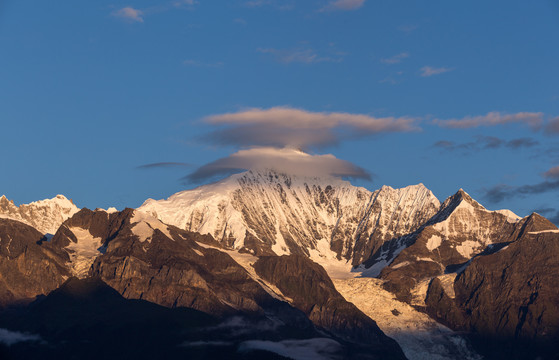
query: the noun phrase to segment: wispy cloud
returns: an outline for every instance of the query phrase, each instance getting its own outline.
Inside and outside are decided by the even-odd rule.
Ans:
[[[446,128],[463,129],[480,127],[481,126],[492,126],[516,123],[524,123],[537,130],[541,125],[543,121],[543,113],[527,112],[521,112],[513,114],[503,114],[499,112],[489,112],[488,114],[479,116],[469,116],[459,119],[449,119],[447,120],[435,119],[433,123]]]
[[[4,328],[0,328],[0,343],[4,344],[8,346],[21,342],[44,342],[39,335],[24,333],[16,331],[11,331]]]
[[[559,179],[559,166],[554,166],[556,167],[553,167],[544,173],[543,174],[544,177],[549,178],[555,178]]]
[[[549,120],[547,124],[546,123],[545,132],[548,134],[555,134],[553,135],[559,134],[559,116]]]
[[[334,57],[326,56],[321,56],[313,50],[309,48],[282,49],[268,48],[258,48],[257,52],[270,55],[278,62],[286,64],[295,63],[302,63],[306,64],[326,62],[339,62],[343,61],[343,57],[339,56]]]
[[[287,146],[295,148],[318,147],[338,144],[341,140],[383,133],[417,131],[416,119],[405,117],[375,117],[364,114],[356,114],[336,112],[313,112],[287,107],[275,107],[267,109],[254,108],[232,113],[228,113],[209,116],[204,119],[204,122],[225,128],[210,133],[205,139],[218,144],[225,145],[250,146],[272,146],[283,147]]]
[[[258,8],[268,6],[284,11],[293,9],[295,5],[292,1],[272,0],[252,0],[243,2],[243,6],[249,8]]]
[[[474,141],[462,143],[457,143],[446,140],[441,140],[433,144],[434,147],[443,149],[446,151],[461,151],[465,154],[486,149],[495,149],[504,147],[512,149],[529,148],[539,145],[539,142],[531,138],[526,137],[509,140],[508,141],[497,137],[489,136],[477,136]]]
[[[159,162],[157,163],[151,163],[138,166],[137,165],[137,169],[145,169],[164,168],[181,168],[193,166],[191,164],[180,162]]]
[[[134,8],[129,6],[113,11],[111,15],[124,21],[132,23],[136,22],[143,23],[146,16],[151,14],[167,12],[168,11],[180,9],[191,10],[199,3],[195,0],[173,0],[175,1],[161,3],[159,4],[141,9]]]
[[[425,66],[420,69],[421,73],[419,74],[423,77],[430,77],[436,75],[442,74],[454,70],[454,68],[444,67],[437,67]]]
[[[138,22],[143,23],[144,21],[143,16],[144,12],[138,9],[137,9],[130,7],[126,7],[116,10],[111,13],[112,16],[116,17],[128,22]]]
[[[205,67],[216,68],[221,67],[225,64],[222,62],[204,62],[196,60],[191,59],[183,60],[183,64],[187,66],[201,67]]]
[[[240,151],[202,166],[184,178],[189,182],[196,183],[210,179],[219,176],[229,175],[244,170],[274,170],[278,172],[294,175],[314,177],[335,176],[370,179],[370,174],[363,169],[347,161],[339,159],[330,154],[322,155],[311,155],[298,150],[285,148],[281,149],[269,147],[259,147]]]
[[[384,58],[380,60],[382,63],[389,64],[394,64],[401,63],[403,59],[405,59],[409,57],[409,53],[405,52],[403,52],[388,58]]]
[[[330,1],[327,5],[320,9],[321,12],[328,11],[347,11],[356,10],[360,8],[365,4],[365,0],[333,0],[335,1]]]
[[[545,193],[554,190],[559,190],[559,178],[558,180],[544,181],[539,183],[519,186],[512,186],[505,184],[499,184],[486,190],[484,197],[492,203],[498,203],[510,198],[521,196]]]

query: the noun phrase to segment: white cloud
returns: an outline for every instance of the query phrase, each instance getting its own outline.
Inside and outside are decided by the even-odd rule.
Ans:
[[[281,149],[269,147],[259,147],[251,149],[242,150],[223,158],[202,166],[185,178],[193,182],[200,182],[218,176],[228,175],[243,170],[273,170],[280,173],[303,176],[313,177],[336,176],[370,179],[370,175],[363,169],[347,161],[339,159],[330,154],[320,155],[311,155],[298,150],[286,148]]]
[[[395,55],[389,58],[384,58],[380,60],[382,63],[389,64],[395,64],[399,63],[404,59],[408,58],[409,57],[409,53],[405,52],[402,52],[402,53]]]
[[[117,10],[116,10],[111,13],[112,16],[117,17],[129,22],[138,22],[143,23],[144,21],[143,17],[143,13],[141,10],[130,7],[124,7],[124,8]]]
[[[225,126],[224,129],[215,131],[206,137],[213,142],[222,145],[255,146],[268,146],[302,148],[318,146],[334,145],[345,139],[390,132],[407,132],[420,130],[415,125],[415,119],[406,117],[375,117],[364,114],[354,114],[338,112],[313,112],[287,107],[274,107],[267,109],[254,108],[232,113],[220,114],[206,117],[204,121],[209,124]]]
[[[488,114],[479,116],[469,116],[459,119],[453,119],[443,120],[437,119],[432,122],[442,127],[460,129],[473,128],[483,126],[494,126],[515,123],[524,123],[535,129],[539,129],[543,121],[543,113],[525,112],[521,112],[513,114],[502,114],[499,112],[489,112]]]
[[[327,5],[320,10],[321,11],[334,11],[339,10],[346,11],[355,10],[360,8],[364,5],[365,1],[366,0],[333,0],[335,1],[330,1]]]
[[[455,69],[446,67],[441,67],[437,68],[429,66],[425,66],[420,69],[421,70],[421,74],[419,74],[423,77],[428,77],[452,71]]]

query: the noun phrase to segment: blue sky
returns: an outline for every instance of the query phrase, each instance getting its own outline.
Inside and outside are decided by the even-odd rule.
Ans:
[[[311,155],[332,154],[372,174],[372,180],[356,179],[354,183],[374,190],[384,184],[399,187],[422,182],[442,200],[462,187],[489,209],[509,208],[523,216],[536,209],[558,222],[559,169],[552,169],[559,165],[559,4],[554,1],[473,1],[469,2],[344,0],[326,1],[140,1],[50,2],[6,0],[0,4],[0,113],[2,127],[0,191],[18,204],[63,194],[85,207],[138,207],[147,197],[162,198],[195,185],[181,179],[199,167],[251,146],[245,142],[222,144],[207,137],[217,130],[233,128],[243,122],[249,108],[259,113],[262,131],[274,109],[290,109],[316,120],[315,126],[333,114],[348,114],[350,121],[327,129],[338,140],[318,146],[313,143],[302,144]],[[411,118],[414,130],[364,130],[353,122],[359,115],[374,122]],[[237,115],[227,124],[208,123],[209,117],[224,114]],[[160,162],[186,163],[191,166],[137,167]],[[296,132],[287,120],[284,130]]]

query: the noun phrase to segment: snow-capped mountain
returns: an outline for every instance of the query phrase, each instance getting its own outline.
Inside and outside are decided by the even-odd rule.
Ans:
[[[489,251],[494,244],[503,243],[509,241],[521,218],[507,210],[489,211],[473,199],[461,188],[457,193],[447,199],[436,214],[415,232],[388,242],[365,264],[369,269],[364,272],[370,276],[378,276],[394,284],[394,292],[409,300],[408,290],[415,288],[422,301],[427,284],[432,278],[446,273],[460,271],[471,258],[485,251]]]
[[[440,205],[436,197],[422,184],[396,189],[386,186],[374,192],[352,185],[348,182],[334,177],[320,178],[291,176],[270,170],[260,171],[255,170],[235,175],[216,183],[177,193],[166,200],[149,199],[138,209],[159,218],[163,222],[187,230],[211,235],[227,247],[247,251],[257,255],[266,254],[304,254],[313,258],[327,257],[348,260],[355,266],[370,257],[385,241],[414,231],[435,214]]]
[[[33,227],[44,234],[54,234],[63,222],[79,211],[79,208],[73,204],[73,202],[62,195],[58,195],[54,198],[37,201],[27,204],[23,204],[19,206],[15,206],[14,202],[7,199],[3,194],[0,198],[0,218],[6,218],[23,222]]]

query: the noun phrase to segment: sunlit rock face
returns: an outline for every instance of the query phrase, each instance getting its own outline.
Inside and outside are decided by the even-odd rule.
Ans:
[[[559,270],[559,230],[546,219],[536,214],[533,214],[519,223],[510,243],[494,252],[475,257],[456,278],[452,285],[452,294],[437,280],[430,285],[427,295],[427,310],[434,317],[450,326],[454,329],[468,331],[476,335],[477,345],[481,352],[489,358],[502,359],[541,358],[555,358],[559,350],[559,287],[557,283],[557,274]]]
[[[490,251],[491,247],[497,244],[509,241],[515,230],[520,218],[509,212],[501,211],[488,211],[461,189],[444,202],[435,216],[434,216],[416,231],[410,234],[386,243],[365,265],[369,266],[369,274],[387,280],[386,288],[395,293],[401,299],[409,302],[413,300],[413,291],[419,297],[418,301],[421,302],[427,284],[434,277],[450,272],[458,271],[468,260],[484,251]]]
[[[63,251],[44,242],[44,235],[32,227],[21,222],[9,219],[0,219],[0,307],[31,301],[37,295],[46,294],[55,289],[67,279],[70,274],[65,266],[66,255]]]
[[[54,234],[63,222],[79,211],[79,209],[72,202],[62,195],[57,195],[55,198],[33,202],[29,204],[23,204],[18,207],[14,205],[13,201],[8,200],[5,196],[0,197],[0,218],[7,218],[20,221],[33,227],[44,234]]]
[[[413,231],[435,214],[440,204],[433,194],[421,184],[401,189],[395,189],[385,186],[374,192],[352,185],[348,182],[334,177],[313,177],[291,176],[267,170],[263,171],[250,171],[232,176],[220,182],[175,194],[166,200],[147,200],[139,209],[153,215],[166,223],[191,231],[211,234],[225,246],[250,252],[259,255],[303,254],[308,256],[315,252],[321,254],[333,252],[338,259],[345,259],[356,265],[366,260],[386,241]]]

